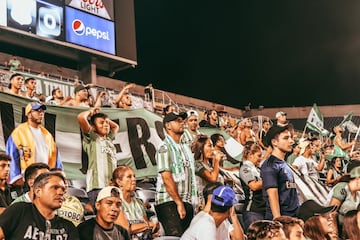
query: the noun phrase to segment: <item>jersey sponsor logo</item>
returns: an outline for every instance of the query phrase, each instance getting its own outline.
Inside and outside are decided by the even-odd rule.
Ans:
[[[289,189],[296,188],[296,186],[297,186],[295,182],[292,182],[286,181],[286,188]]]

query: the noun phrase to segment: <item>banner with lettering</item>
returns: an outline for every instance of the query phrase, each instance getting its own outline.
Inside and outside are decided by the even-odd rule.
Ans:
[[[164,137],[164,133],[161,117],[145,109],[127,110],[112,108],[102,108],[101,111],[107,114],[109,118],[119,123],[120,129],[114,141],[117,150],[116,157],[118,160],[118,165],[130,165],[136,172],[137,178],[153,177],[157,175],[155,156],[156,149]],[[48,105],[45,116],[44,125],[53,135],[61,154],[66,174],[69,179],[83,179],[86,177],[80,172],[82,159],[86,154],[82,152],[81,136],[77,116],[80,112],[86,110],[86,108],[80,107],[65,107]],[[25,121],[24,110],[26,105],[30,100],[2,92],[0,92],[0,149],[5,149],[6,140],[10,135],[13,129],[20,123]]]

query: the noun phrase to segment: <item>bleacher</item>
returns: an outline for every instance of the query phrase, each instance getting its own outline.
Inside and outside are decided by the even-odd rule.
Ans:
[[[178,111],[186,111],[190,109],[198,111],[201,117],[203,116],[203,112],[207,109],[205,106],[198,106],[189,102],[191,101],[185,101],[188,103],[180,103],[173,100],[167,92],[153,88],[152,91],[152,100],[146,98],[144,92],[145,86],[136,85],[136,88],[131,93],[133,104],[133,108],[145,108],[159,115],[162,115],[164,107],[169,104],[175,105]],[[78,78],[74,71],[66,69],[61,73],[50,73],[42,71],[44,69],[56,69],[59,67],[52,67],[45,63],[38,63],[31,65],[39,67],[33,68],[22,66],[17,72],[24,74],[25,77],[33,77],[41,81],[47,81],[47,80],[61,84],[73,85],[76,81],[82,84],[86,83]],[[90,93],[94,95],[101,91],[106,91],[108,96],[103,99],[103,105],[110,105],[110,100],[116,98],[121,89],[115,89],[95,84]],[[6,65],[6,61],[3,62],[5,63],[0,65],[0,85],[4,91],[6,90],[9,84],[9,79],[12,73]],[[232,123],[235,123],[240,117],[229,114]],[[51,90],[47,88],[47,91],[42,93],[48,96]],[[127,83],[122,81],[124,86]],[[24,86],[24,91],[26,90]],[[0,62],[1,63],[1,57]]]

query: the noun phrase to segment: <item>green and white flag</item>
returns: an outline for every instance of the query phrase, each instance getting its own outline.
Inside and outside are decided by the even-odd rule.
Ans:
[[[343,128],[343,126],[346,122],[351,121],[353,114],[353,112],[351,111],[346,115],[345,114],[344,118],[339,125],[340,126],[342,126]]]
[[[308,116],[306,126],[307,127],[312,130],[324,136],[328,135],[330,133],[324,127],[323,117],[320,111],[315,103],[314,104]]]

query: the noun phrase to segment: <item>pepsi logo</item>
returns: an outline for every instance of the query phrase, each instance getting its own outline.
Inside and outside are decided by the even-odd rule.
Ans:
[[[80,36],[84,34],[85,32],[85,27],[84,23],[80,20],[79,19],[75,19],[72,23],[72,28],[74,32],[74,33]]]

